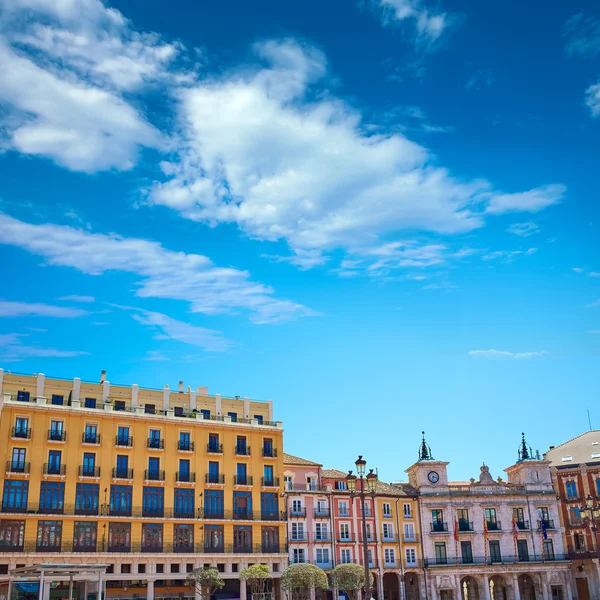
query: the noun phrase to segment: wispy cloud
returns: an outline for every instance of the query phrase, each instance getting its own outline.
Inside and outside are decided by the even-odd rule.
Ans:
[[[468,352],[469,356],[481,358],[501,358],[524,359],[539,358],[547,355],[547,351],[540,351],[517,353],[506,351],[492,350],[476,350]]]
[[[565,24],[563,28],[563,35],[566,41],[566,50],[567,54],[572,56],[576,55],[584,57],[594,57],[600,55],[600,16],[578,13],[569,19]]]
[[[600,329],[596,329],[598,330],[589,330],[588,333],[594,335],[600,335]]]
[[[590,110],[592,117],[596,118],[600,116],[600,83],[598,83],[593,85],[589,86],[585,93],[585,102]]]
[[[574,272],[579,274],[584,272],[584,268],[574,267],[572,269]]]
[[[79,295],[67,295],[69,296],[64,296],[58,299],[64,301],[69,301],[83,303],[91,303],[95,302],[95,298],[91,296]]]
[[[109,235],[90,232],[70,227],[50,224],[34,225],[0,214],[0,243],[10,244],[44,257],[49,265],[71,267],[91,275],[100,275],[109,271],[121,271],[137,275],[140,279],[136,294],[141,297],[166,298],[189,301],[192,311],[207,314],[231,313],[241,309],[249,311],[251,320],[257,323],[273,322],[305,316],[316,315],[314,311],[293,302],[275,298],[272,288],[251,281],[248,272],[230,268],[218,267],[206,256],[171,251],[164,248],[158,243],[137,238],[124,238],[113,234]],[[59,311],[75,311],[80,309],[64,309]]]
[[[600,298],[586,305],[586,308],[595,308],[600,307]]]
[[[511,225],[507,228],[507,232],[524,237],[528,237],[539,232],[539,228],[538,225],[532,222],[524,222],[522,223],[515,223]]]
[[[142,360],[149,361],[166,361],[171,359],[162,353],[163,352],[150,350]]]
[[[510,262],[516,258],[520,256],[528,256],[532,255],[539,250],[536,248],[530,248],[526,250],[516,250],[510,251],[506,250],[490,252],[482,256],[482,260],[487,261],[493,261],[497,260],[505,262]]]
[[[487,214],[499,214],[513,212],[525,212],[536,213],[554,204],[561,202],[566,192],[566,187],[559,184],[552,184],[533,189],[525,192],[509,194],[498,194],[492,196],[489,204],[486,209]]]
[[[27,334],[8,333],[10,334],[0,334],[0,360],[7,362],[19,362],[31,358],[69,358],[88,354],[87,352],[79,351],[67,351],[54,348],[41,347],[29,342]]]
[[[584,274],[588,276],[589,277],[596,278],[600,278],[600,272],[594,271],[587,271],[586,269],[577,267],[576,268],[572,268],[573,271],[579,274]]]
[[[479,69],[467,82],[465,85],[465,90],[478,90],[484,88],[490,87],[494,84],[495,80],[495,76],[492,70],[488,69]]]
[[[39,317],[74,318],[89,314],[87,311],[75,308],[68,308],[38,303],[33,303],[9,301],[0,300],[0,317]]]

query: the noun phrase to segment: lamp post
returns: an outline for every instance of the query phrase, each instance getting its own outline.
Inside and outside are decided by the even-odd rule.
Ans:
[[[372,597],[372,589],[370,579],[370,572],[369,567],[365,502],[365,496],[369,493],[374,501],[377,482],[377,476],[371,468],[369,472],[365,477],[366,463],[361,454],[355,462],[358,477],[350,471],[346,477],[347,486],[350,492],[351,501],[358,495],[361,501],[362,517],[363,556],[365,575],[365,600],[370,600]],[[357,486],[357,480],[360,480],[360,486]],[[366,491],[365,488],[365,480],[366,482]]]
[[[586,499],[586,504],[580,508],[580,515],[590,523],[591,530],[595,533],[596,551],[599,561],[600,559],[600,540],[598,534],[598,524],[600,521],[600,503],[594,504],[594,498],[589,494]]]

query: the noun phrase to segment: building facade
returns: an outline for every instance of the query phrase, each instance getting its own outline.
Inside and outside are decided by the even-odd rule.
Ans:
[[[426,597],[435,600],[573,600],[570,561],[565,554],[557,498],[553,488],[549,462],[535,457],[523,439],[517,463],[506,469],[507,480],[494,480],[485,464],[481,468],[479,479],[466,482],[448,482],[446,462],[433,459],[430,449],[423,438],[418,461],[407,470],[409,481],[419,494],[419,506],[422,528],[422,544],[426,581]]]
[[[281,497],[283,490],[283,432],[281,422],[274,422],[272,403],[210,395],[206,388],[156,390],[110,385],[103,374],[99,383],[10,374],[0,371],[0,454],[4,468],[0,520],[0,575],[19,566],[42,563],[107,564],[107,598],[133,594],[148,598],[194,593],[183,585],[187,572],[199,566],[216,565],[227,583],[225,590],[232,597],[245,597],[245,587],[236,574],[249,563],[268,563],[276,581],[287,563],[285,510]]]
[[[589,431],[558,446],[550,448],[543,457],[549,462],[556,492],[559,498],[559,510],[565,533],[565,548],[573,562],[572,567],[578,600],[600,600],[600,536],[599,532],[600,522],[595,523],[581,517],[580,509],[590,496],[594,504],[600,503],[600,430]]]

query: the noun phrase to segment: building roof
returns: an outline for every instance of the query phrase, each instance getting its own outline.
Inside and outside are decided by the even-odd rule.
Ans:
[[[284,465],[309,466],[316,466],[320,467],[323,466],[319,463],[313,462],[303,458],[295,456],[290,454],[284,453]]]
[[[322,473],[322,477],[324,478],[339,479],[343,479],[346,477],[347,473],[336,469],[323,469]]]
[[[551,462],[551,467],[561,468],[566,468],[574,465],[595,463],[600,464],[600,430],[592,430],[579,435],[553,448],[552,447],[545,453],[544,458]]]

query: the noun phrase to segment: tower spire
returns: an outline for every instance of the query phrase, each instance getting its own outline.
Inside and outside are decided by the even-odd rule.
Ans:
[[[425,433],[426,432],[422,431],[422,441],[419,450],[419,461],[428,460],[434,460],[432,455],[431,450],[425,439]]]
[[[520,446],[518,452],[519,462],[524,460],[528,460],[533,458],[533,453],[530,446],[529,447],[527,443],[525,437],[525,433],[522,433],[522,438]]]

